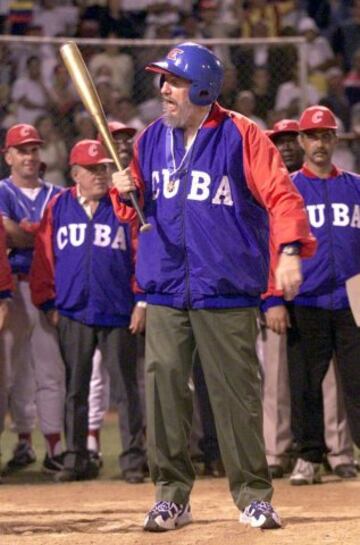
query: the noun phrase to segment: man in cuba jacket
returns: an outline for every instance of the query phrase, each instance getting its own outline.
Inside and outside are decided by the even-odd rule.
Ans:
[[[331,161],[337,140],[335,115],[327,108],[322,106],[312,106],[304,111],[299,122],[300,134],[299,141],[305,153],[305,162],[302,168],[293,174],[293,181],[304,199],[313,232],[318,241],[318,251],[313,257],[303,262],[303,284],[288,310],[280,297],[268,297],[265,303],[267,322],[270,328],[274,322],[273,316],[282,313],[282,321],[292,324],[288,331],[288,358],[291,395],[296,402],[297,419],[302,418],[302,437],[297,437],[299,456],[290,480],[292,484],[320,483],[320,465],[326,449],[324,438],[322,383],[329,366],[331,358],[335,354],[340,375],[352,438],[356,445],[360,447],[360,373],[358,364],[360,348],[360,329],[356,327],[350,308],[345,286],[345,280],[360,271],[360,176],[349,172],[339,170]]]
[[[109,365],[110,374],[121,372],[116,379],[121,386],[122,413],[122,427],[126,428],[121,459],[123,473],[142,467],[144,460],[142,417],[138,391],[136,371],[136,334],[144,328],[145,310],[135,302],[144,298],[142,293],[135,294],[134,267],[138,225],[136,221],[120,222],[114,212],[109,189],[108,159],[102,145],[97,140],[82,140],[73,147],[70,154],[71,175],[76,185],[53,199],[46,210],[36,241],[34,259],[31,275],[31,288],[34,303],[45,312],[49,320],[58,327],[60,345],[66,368],[66,387],[65,426],[67,449],[64,460],[64,470],[55,476],[55,480],[64,481],[94,478],[98,473],[98,466],[87,451],[88,399],[93,354],[98,346],[105,362],[116,361],[117,369]]]
[[[281,521],[270,503],[272,489],[263,444],[259,365],[255,349],[257,331],[256,320],[261,292],[266,290],[268,273],[269,218],[277,252],[281,253],[276,274],[278,283],[290,298],[296,295],[301,280],[299,255],[308,256],[314,252],[316,243],[310,232],[302,199],[291,183],[278,151],[256,125],[243,116],[223,109],[216,102],[223,82],[223,66],[211,50],[190,42],[175,46],[163,60],[150,64],[148,69],[159,73],[164,115],[148,127],[137,139],[131,177],[128,172],[113,174],[113,180],[121,195],[137,188],[144,201],[144,210],[153,227],[151,231],[140,235],[136,278],[147,295],[146,381],[148,453],[151,477],[156,486],[156,502],[145,518],[144,530],[157,532],[175,529],[192,521],[189,499],[194,480],[194,471],[188,451],[188,438],[192,413],[191,394],[188,384],[194,347],[198,348],[213,409],[221,453],[234,501],[241,511],[241,522],[260,528],[278,528]]]

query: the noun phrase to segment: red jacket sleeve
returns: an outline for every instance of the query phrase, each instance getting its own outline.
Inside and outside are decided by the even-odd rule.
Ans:
[[[10,297],[13,287],[12,278],[10,265],[7,257],[6,240],[6,234],[3,225],[2,220],[0,215],[0,279],[0,298]]]
[[[254,196],[268,211],[270,220],[270,229],[271,249],[278,254],[281,245],[298,240],[301,244],[301,257],[311,257],[316,251],[316,239],[311,233],[303,199],[291,181],[286,168],[277,149],[255,124],[243,117],[235,114],[233,119],[243,138],[244,171],[248,186]]]
[[[268,137],[253,123],[244,117],[234,114],[233,119],[243,138],[244,171],[248,186],[257,201],[265,207],[269,214],[270,230],[269,246],[270,258],[270,268],[268,288],[265,298],[270,295],[281,296],[282,292],[275,289],[275,273],[280,251],[282,245],[290,242],[299,241],[301,245],[300,257],[310,257],[316,252],[317,242],[311,232],[303,199],[291,180],[280,154]]]
[[[35,238],[35,244],[32,265],[30,271],[30,285],[32,300],[35,306],[39,307],[45,311],[54,308],[55,294],[54,265],[54,256],[52,240],[53,231],[52,218],[53,206],[57,199],[57,195],[49,204],[46,209]]]

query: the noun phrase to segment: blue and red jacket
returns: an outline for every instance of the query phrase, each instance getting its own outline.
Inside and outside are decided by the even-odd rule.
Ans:
[[[56,308],[62,315],[91,326],[128,327],[135,299],[144,299],[143,294],[133,295],[137,290],[134,278],[135,258],[138,225],[136,221],[120,222],[115,214],[109,192],[100,201],[93,218],[89,219],[85,211],[78,201],[75,186],[56,196],[48,206],[36,237],[34,257],[30,277],[30,285],[34,304],[45,311]]]
[[[34,200],[27,197],[11,180],[11,178],[7,178],[0,181],[0,213],[4,216],[17,223],[26,231],[35,233],[47,205],[55,194],[60,192],[61,188],[43,181],[41,183],[39,192]],[[12,270],[15,274],[19,273],[26,274],[29,272],[32,260],[33,248],[12,248],[9,254],[9,259]]]
[[[140,234],[136,274],[140,286],[147,294],[147,302],[179,308],[219,308],[249,306],[258,306],[260,295],[267,287],[269,263],[269,217],[272,243],[277,252],[283,243],[299,240],[303,257],[313,254],[317,243],[311,235],[302,198],[292,184],[279,153],[271,142],[254,123],[241,115],[224,109],[215,103],[206,121],[199,130],[191,150],[186,155],[182,129],[169,129],[160,117],[140,135],[136,144],[132,170],[144,200],[144,211],[148,221],[154,225],[152,231]],[[175,163],[177,169],[176,176],[171,176]]]
[[[333,310],[349,308],[349,301],[346,293],[345,282],[348,278],[360,272],[360,176],[351,172],[341,171],[334,166],[326,179],[316,177],[305,164],[302,169],[292,175],[293,181],[304,199],[310,223],[312,230],[318,241],[318,249],[315,255],[302,262],[303,282],[298,295],[292,302],[297,305],[317,307]],[[269,297],[263,305],[264,309],[284,303],[283,298]]]
[[[11,272],[11,268],[7,257],[6,238],[6,234],[4,229],[1,214],[0,217],[0,279],[0,299],[10,298],[13,288]]]

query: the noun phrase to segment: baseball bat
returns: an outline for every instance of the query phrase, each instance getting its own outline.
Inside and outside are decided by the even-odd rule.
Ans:
[[[79,49],[75,42],[69,42],[61,46],[60,51],[63,60],[83,104],[90,115],[102,138],[107,150],[119,171],[123,170],[119,156],[113,139],[107,123],[106,118],[97,90]],[[135,192],[129,192],[129,196],[132,204],[139,218],[141,224],[140,231],[148,231],[152,226],[146,220],[138,202],[137,197]]]

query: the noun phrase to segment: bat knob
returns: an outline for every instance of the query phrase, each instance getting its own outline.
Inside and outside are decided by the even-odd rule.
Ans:
[[[140,228],[140,232],[146,232],[151,230],[152,229],[152,225],[149,223],[145,223],[143,224],[142,224]]]

